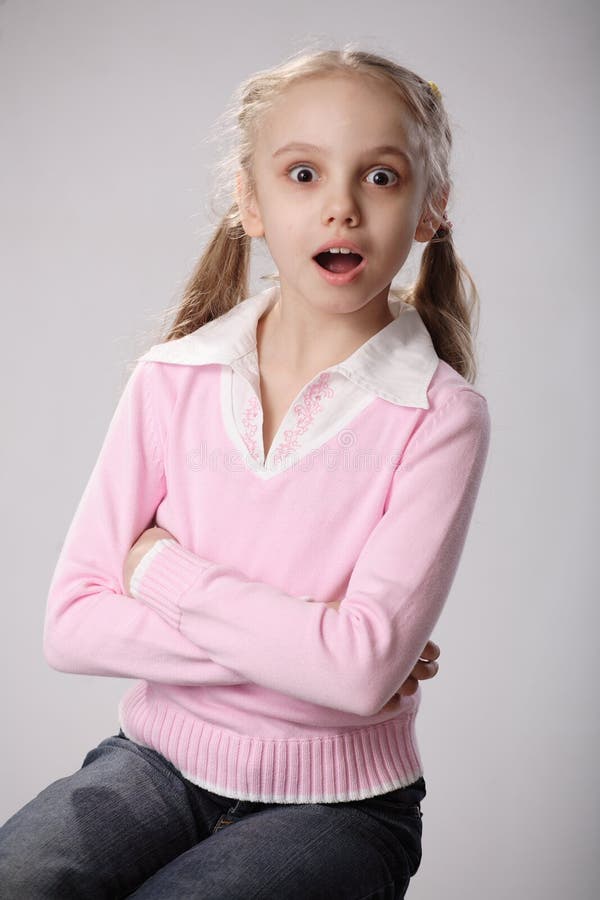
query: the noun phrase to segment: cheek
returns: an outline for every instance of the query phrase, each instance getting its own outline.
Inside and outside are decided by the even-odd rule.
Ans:
[[[413,233],[408,227],[401,232],[396,231],[393,240],[386,243],[384,254],[387,269],[389,265],[389,271],[394,273],[399,271],[406,261],[413,246]]]
[[[310,230],[302,229],[296,217],[288,215],[274,220],[266,224],[266,240],[273,259],[282,258],[287,260],[288,266],[295,260],[300,261],[311,254]]]
[[[409,251],[413,244],[415,232],[418,222],[417,218],[412,210],[407,210],[400,218],[388,223],[388,234],[393,236],[391,245],[399,255]]]

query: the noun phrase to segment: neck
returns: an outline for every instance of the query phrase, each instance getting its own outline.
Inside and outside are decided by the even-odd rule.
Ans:
[[[337,364],[347,358],[375,334],[395,320],[389,308],[386,289],[385,295],[381,295],[362,308],[351,313],[329,313],[313,309],[294,302],[286,302],[280,292],[276,302],[262,315],[257,324],[257,345],[261,368],[284,371],[300,376],[313,377],[315,373]]]

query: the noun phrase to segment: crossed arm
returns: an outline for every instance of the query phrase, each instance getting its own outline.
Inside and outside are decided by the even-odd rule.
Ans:
[[[234,567],[215,563],[197,555],[170,536],[124,589],[124,566],[147,553],[166,532],[149,528],[166,491],[165,471],[150,406],[152,383],[162,372],[149,362],[135,369],[120,399],[96,462],[65,538],[49,590],[44,628],[44,653],[50,666],[64,672],[140,678],[183,685],[256,683],[307,701],[361,715],[376,715],[401,693],[414,693],[420,679],[436,674],[439,649],[428,640],[449,592],[468,529],[486,457],[489,438],[489,417],[484,397],[463,387],[449,395],[412,439],[392,477],[386,510],[369,536],[354,567],[345,597],[327,604],[336,609],[336,619],[314,599],[312,603],[269,584],[250,579]],[[313,652],[315,667],[305,670],[301,660]],[[289,626],[282,634],[273,619],[278,616]]]
[[[413,694],[417,691],[419,681],[432,678],[437,674],[439,667],[437,660],[440,654],[440,648],[433,641],[428,640],[417,662],[409,675],[397,691],[398,696],[408,696]],[[145,530],[131,548],[124,562],[123,582],[126,593],[130,593],[131,578],[138,564],[144,556],[154,545],[157,541],[166,538],[175,540],[172,534],[163,528],[154,526]],[[342,600],[328,602],[324,605],[337,610]],[[380,712],[393,705],[394,697],[392,697]]]

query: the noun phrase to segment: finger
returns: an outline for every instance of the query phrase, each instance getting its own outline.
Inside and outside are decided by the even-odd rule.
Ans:
[[[431,661],[439,658],[440,654],[440,647],[432,641],[430,639],[425,646],[421,654],[420,658],[427,661]]]
[[[409,696],[415,693],[418,688],[419,681],[412,676],[408,676],[408,677],[401,687],[397,693],[402,696]]]
[[[435,661],[427,662],[429,661],[420,661],[416,663],[411,672],[411,676],[419,680],[426,680],[434,677],[437,673],[439,669],[439,664]]]

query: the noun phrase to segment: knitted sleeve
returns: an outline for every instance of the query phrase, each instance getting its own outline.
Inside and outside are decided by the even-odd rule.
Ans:
[[[206,651],[147,604],[124,593],[123,570],[126,555],[141,533],[153,524],[155,512],[165,493],[163,462],[156,435],[150,400],[153,381],[157,374],[155,362],[138,361],[125,386],[112,417],[99,454],[66,535],[51,581],[46,606],[43,641],[44,657],[51,667],[63,672],[137,678],[184,685],[246,683],[245,677],[214,660]]]
[[[411,672],[442,611],[458,567],[482,477],[490,440],[490,421],[486,399],[474,389],[460,388],[450,395],[413,436],[392,476],[385,511],[363,546],[338,610],[288,594],[266,583],[250,580],[238,569],[201,558],[176,541],[165,541],[136,578],[136,595],[220,665],[233,668],[253,682],[309,702],[362,715],[372,715],[382,708]]]

